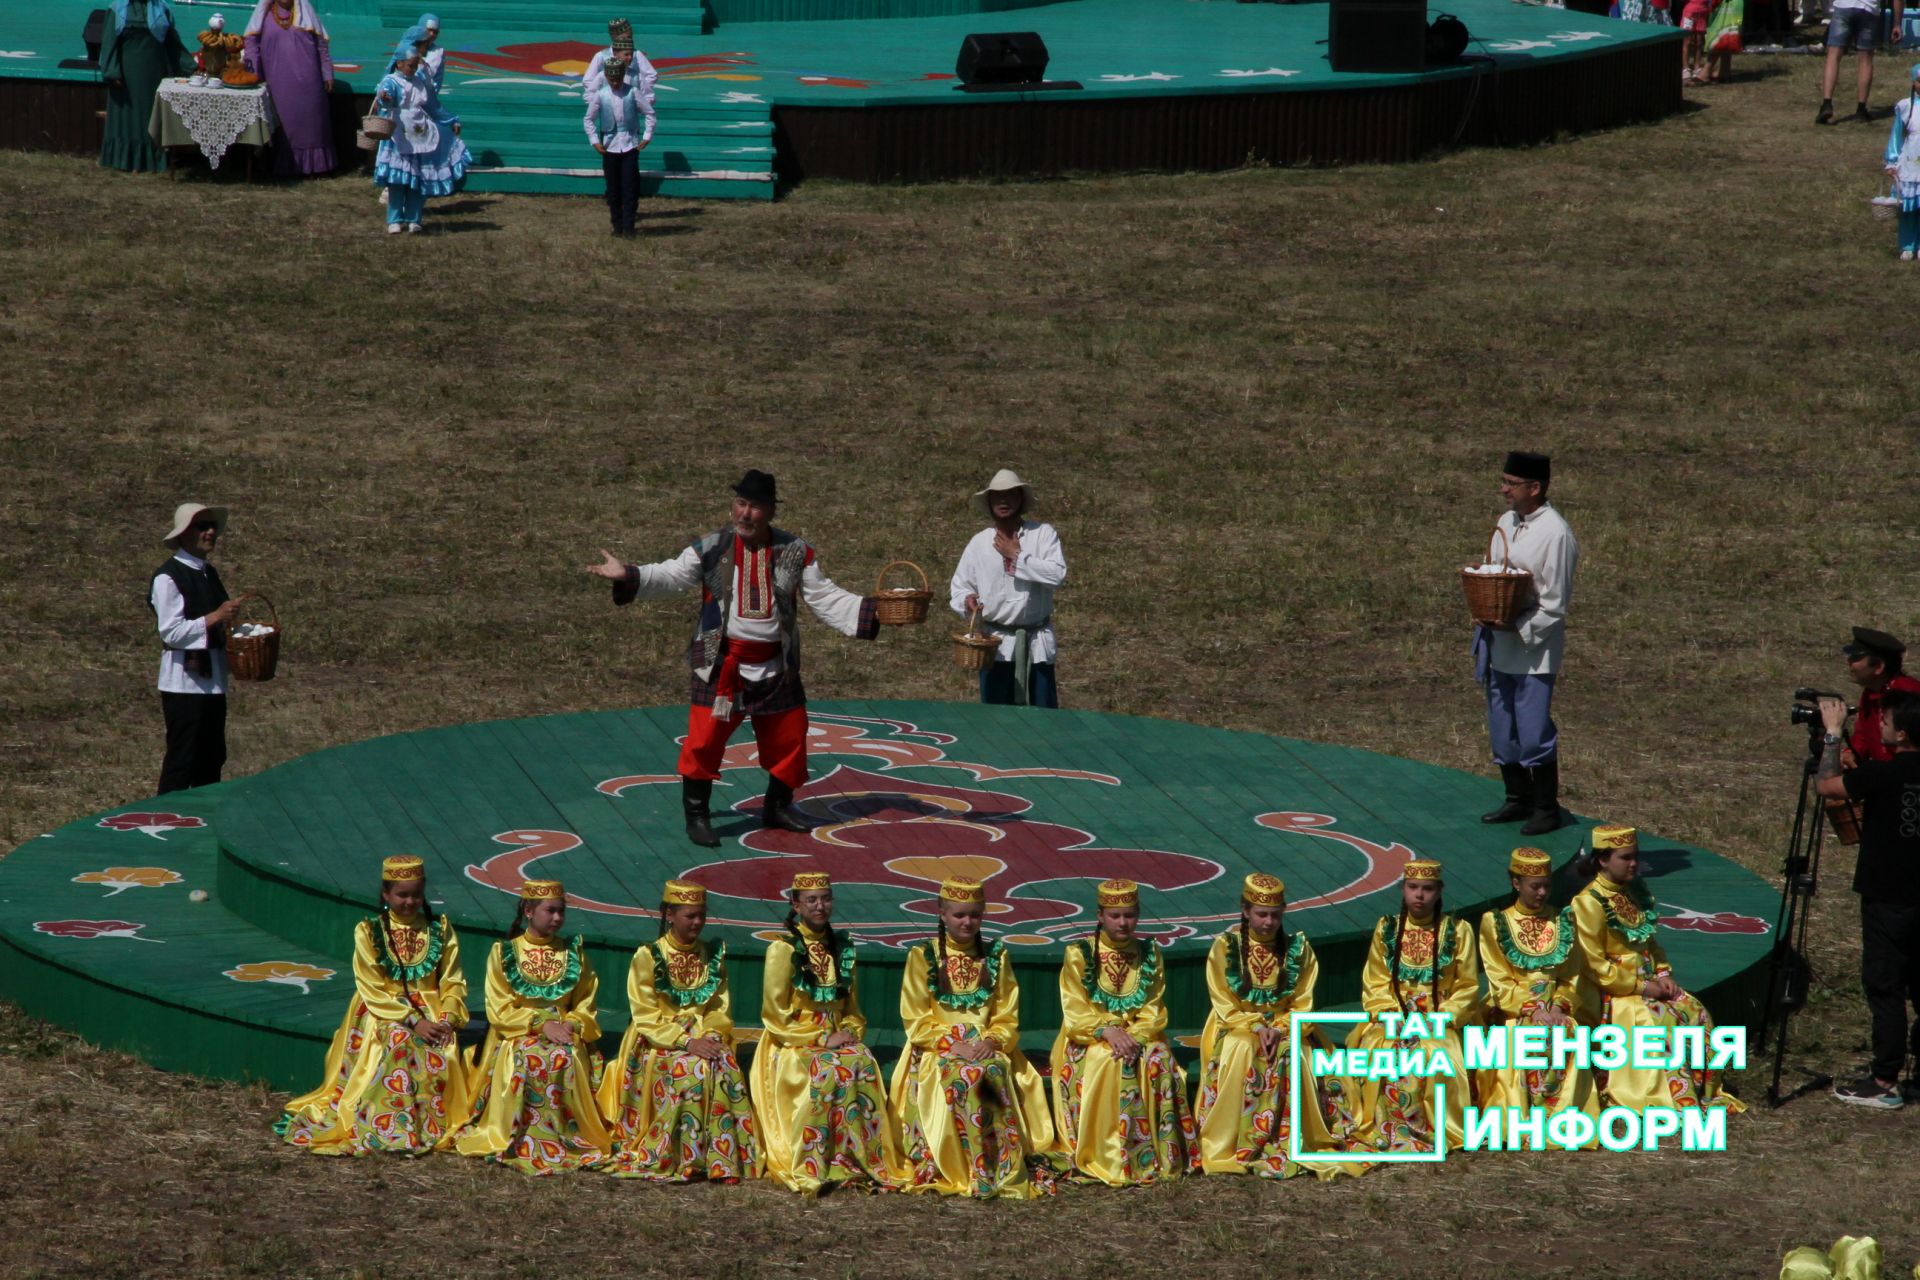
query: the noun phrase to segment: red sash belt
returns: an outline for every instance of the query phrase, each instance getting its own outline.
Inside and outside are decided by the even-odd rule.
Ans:
[[[716,720],[732,718],[734,703],[743,687],[739,669],[742,664],[763,664],[779,656],[783,649],[778,641],[757,642],[729,637],[723,641],[722,655],[713,680],[715,695],[712,712]]]

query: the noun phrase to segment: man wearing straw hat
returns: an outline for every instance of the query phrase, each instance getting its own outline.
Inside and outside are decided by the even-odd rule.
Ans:
[[[1511,565],[1532,573],[1533,594],[1509,627],[1479,626],[1473,649],[1478,679],[1486,691],[1489,738],[1506,790],[1504,804],[1481,817],[1483,822],[1496,824],[1524,820],[1523,835],[1545,834],[1566,824],[1558,802],[1557,729],[1551,717],[1551,698],[1563,655],[1565,625],[1579,549],[1569,525],[1546,499],[1551,477],[1550,458],[1540,453],[1515,451],[1507,453],[1499,486],[1508,509],[1497,525],[1506,538]]]
[[[228,511],[189,501],[178,506],[164,542],[175,554],[151,576],[149,595],[163,649],[158,684],[166,730],[166,749],[157,794],[219,782],[226,757],[225,731],[228,671],[225,649],[227,627],[237,610],[209,559],[226,524]]]
[[[1060,538],[1052,525],[1025,518],[1032,507],[1032,488],[1012,470],[1000,469],[972,499],[974,509],[992,522],[971,539],[958,562],[950,587],[950,606],[964,617],[979,613],[979,621],[1001,637],[997,659],[979,675],[980,698],[983,703],[1058,708],[1055,662],[1058,641],[1051,623],[1054,590],[1066,579],[1067,567]]]
[[[695,541],[675,558],[650,565],[626,564],[603,549],[603,561],[586,571],[612,583],[614,604],[672,596],[699,586],[703,603],[688,656],[693,678],[689,727],[678,762],[687,835],[696,845],[718,847],[710,821],[710,799],[728,740],[743,718],[751,718],[760,763],[769,775],[761,826],[799,832],[811,829],[789,811],[794,791],[808,780],[806,695],[801,678],[797,607],[802,599],[819,620],[849,638],[871,639],[879,632],[875,601],[837,587],[819,568],[813,546],[771,524],[777,505],[775,477],[750,469],[735,486],[728,525]]]

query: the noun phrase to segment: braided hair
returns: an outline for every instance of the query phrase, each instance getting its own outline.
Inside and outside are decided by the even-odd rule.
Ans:
[[[799,966],[804,972],[809,983],[817,987],[821,983],[806,940],[799,931],[797,910],[790,906],[785,919],[785,926]],[[844,998],[848,988],[848,975],[836,960],[843,946],[843,935],[833,929],[830,920],[824,930],[824,942],[828,951],[836,957],[834,990],[836,998]]]
[[[668,915],[670,907],[664,900],[659,904],[659,924],[656,939],[663,937],[668,933]]]
[[[935,982],[937,992],[941,995],[951,994],[947,967],[947,936],[943,916],[936,916],[935,957]]]
[[[1438,892],[1434,901],[1434,950],[1430,972],[1430,1013],[1439,1009],[1438,987],[1441,967],[1439,963],[1442,943],[1442,930],[1448,923],[1444,914],[1443,892]],[[1405,1013],[1406,1007],[1401,992],[1398,969],[1401,947],[1407,923],[1407,912],[1403,897],[1388,963],[1389,973],[1396,1004]]]

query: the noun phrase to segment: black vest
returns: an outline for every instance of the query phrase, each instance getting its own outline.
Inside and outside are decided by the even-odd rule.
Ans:
[[[165,576],[172,580],[183,597],[184,615],[189,620],[202,618],[230,598],[216,570],[209,562],[203,571],[197,571],[176,558],[171,558],[154,572],[154,577]],[[207,642],[210,649],[226,648],[226,627],[209,628]],[[151,608],[153,599],[149,590],[149,603]]]

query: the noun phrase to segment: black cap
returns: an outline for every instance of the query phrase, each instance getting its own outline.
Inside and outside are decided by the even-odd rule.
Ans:
[[[1904,653],[1906,647],[1899,639],[1885,631],[1856,626],[1852,628],[1852,642],[1843,646],[1843,653],[1850,659],[1866,656],[1875,656],[1887,659]]]
[[[756,469],[749,469],[734,487],[734,494],[749,501],[765,505],[777,505],[775,476]]]
[[[1511,451],[1506,456],[1503,466],[1503,473],[1525,480],[1533,480],[1545,483],[1550,481],[1550,459],[1548,455],[1534,452]]]

